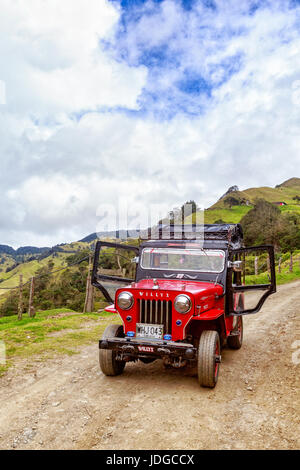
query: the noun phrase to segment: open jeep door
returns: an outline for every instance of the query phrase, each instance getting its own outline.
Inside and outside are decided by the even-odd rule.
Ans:
[[[138,247],[102,241],[98,241],[96,244],[92,276],[92,283],[95,287],[99,288],[108,302],[114,303],[115,293],[117,289],[135,281],[136,264],[135,259],[139,253],[139,249]]]
[[[267,297],[276,291],[275,261],[274,260],[274,249],[272,245],[263,245],[252,247],[242,248],[230,251],[229,256],[229,266],[232,270],[232,276],[229,272],[232,295],[229,296],[229,315],[244,315],[257,313],[261,308]]]

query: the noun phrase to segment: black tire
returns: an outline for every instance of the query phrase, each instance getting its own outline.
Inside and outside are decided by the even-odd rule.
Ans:
[[[243,341],[243,320],[242,316],[238,316],[237,319],[237,326],[235,330],[236,331],[240,334],[232,336],[229,336],[227,339],[227,344],[230,349],[240,349],[242,345]]]
[[[213,388],[216,384],[218,379],[220,363],[216,358],[216,356],[220,357],[220,340],[219,335],[217,331],[210,330],[206,330],[202,332],[199,343],[198,352],[198,364],[197,362],[198,376],[199,384],[204,387],[208,387]]]
[[[125,361],[116,361],[116,354],[113,350],[99,349],[99,359],[100,367],[103,373],[107,376],[114,376],[119,375],[123,372],[125,365]],[[117,337],[123,337],[123,327],[120,325],[113,325],[108,326],[105,330],[102,336],[102,339],[112,338]]]

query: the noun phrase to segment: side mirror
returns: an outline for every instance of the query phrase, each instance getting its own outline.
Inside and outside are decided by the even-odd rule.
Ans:
[[[243,262],[242,260],[239,260],[235,261],[229,261],[228,264],[228,268],[232,268],[234,272],[242,272],[243,270]]]
[[[131,259],[131,263],[136,263],[137,265],[139,261],[139,257],[137,256]]]

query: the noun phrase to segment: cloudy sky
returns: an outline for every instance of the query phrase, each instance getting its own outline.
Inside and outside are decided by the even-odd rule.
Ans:
[[[243,189],[255,186],[273,186],[293,176],[300,176],[300,3],[295,0],[185,0],[0,0],[0,243],[16,246],[32,244],[42,246],[75,240],[104,227],[103,209],[125,202],[130,206],[156,207],[162,201],[169,209],[192,198],[205,208],[213,203],[233,184]]]

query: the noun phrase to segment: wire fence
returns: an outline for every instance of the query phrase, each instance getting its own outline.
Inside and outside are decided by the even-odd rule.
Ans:
[[[86,256],[80,260],[68,265],[52,271],[36,276],[34,276],[35,278],[36,279],[57,273],[57,272],[65,270],[73,266],[81,264],[84,261],[89,260],[89,256]],[[0,287],[1,290],[10,290],[19,289],[20,285],[16,285],[18,286],[6,287]],[[31,279],[28,280],[28,281],[23,284],[23,287],[30,283],[31,281]],[[10,279],[9,277],[8,281]]]
[[[4,290],[8,291],[19,290],[19,299],[17,309],[18,319],[21,320],[24,310],[24,296],[23,291],[24,287],[30,284],[29,293],[29,299],[28,314],[31,318],[35,316],[34,299],[35,285],[35,281],[40,278],[53,275],[54,274],[68,269],[74,266],[79,265],[85,261],[88,261],[88,272],[86,284],[86,292],[83,313],[92,312],[94,307],[94,293],[91,276],[92,270],[92,262],[94,253],[91,249],[86,256],[65,266],[63,266],[57,269],[50,270],[42,274],[31,276],[29,280],[23,283],[23,277],[22,273],[19,273],[20,279],[19,284],[15,286],[5,287],[0,287],[0,290]],[[244,280],[245,283],[245,276],[253,274],[257,275],[262,273],[262,271],[270,272],[270,259],[259,259],[259,256],[255,256],[254,261],[253,258],[249,259],[249,264],[247,269],[250,269],[250,272],[246,273],[246,263],[243,270]],[[283,260],[281,256],[276,263],[276,271],[280,274],[283,268],[285,272],[293,272],[294,268],[294,262],[298,259],[300,267],[300,258],[298,253],[296,254],[290,254],[290,257]],[[121,257],[129,261],[133,261],[117,252],[117,258]],[[120,263],[118,258],[118,264],[120,268]],[[105,253],[106,255],[110,255],[110,253]]]
[[[39,275],[34,275],[34,278],[37,279],[65,270],[76,265],[78,265],[85,261],[89,260],[89,255],[75,262],[62,267],[52,271]],[[1,287],[0,285],[0,290],[10,290],[19,289],[20,285],[19,284],[15,286],[5,287]],[[267,267],[268,263],[264,262],[263,264],[259,266],[259,270],[260,272],[263,268]],[[22,284],[23,288],[31,282],[31,277],[29,280]],[[281,261],[281,257],[278,263],[275,265],[279,267],[279,271],[280,273]],[[120,254],[117,255],[129,261],[130,261],[128,258]],[[3,282],[6,282],[16,275],[4,280]],[[296,256],[293,256],[294,260],[296,260]],[[93,254],[93,250],[89,253]],[[300,255],[298,259],[300,263]],[[294,261],[290,261],[290,263],[292,262]]]

